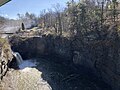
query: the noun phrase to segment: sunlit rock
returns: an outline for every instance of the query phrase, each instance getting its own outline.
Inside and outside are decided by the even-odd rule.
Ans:
[[[34,68],[27,68],[29,67],[25,68],[21,70],[13,70],[8,72],[6,78],[5,76],[2,82],[3,88],[3,90],[52,90],[49,84],[45,81],[43,79],[41,76],[42,74],[43,73]]]

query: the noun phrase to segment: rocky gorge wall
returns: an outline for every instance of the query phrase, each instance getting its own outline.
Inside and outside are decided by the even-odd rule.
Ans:
[[[9,63],[12,61],[13,57],[12,52],[10,45],[6,39],[4,39],[0,38],[0,79],[1,81],[3,77],[6,73],[8,69]]]
[[[120,88],[120,82],[119,84],[120,80],[119,72],[118,70],[120,69],[119,67],[120,59],[119,61],[120,57],[119,52],[120,48],[115,45],[117,45],[119,44],[112,40],[111,41],[107,40],[102,40],[104,41],[99,41],[95,43],[92,43],[85,48],[89,51],[89,54],[87,54],[86,60],[88,60],[92,62],[91,64],[96,71],[97,71],[99,76],[102,77],[103,80],[112,86],[113,90],[119,90]]]
[[[68,60],[72,62],[76,65],[82,65],[95,70],[99,76],[101,78],[106,82],[112,86],[113,90],[120,90],[120,76],[119,72],[120,68],[120,62],[119,58],[120,58],[119,52],[120,50],[118,40],[117,41],[113,39],[105,40],[100,40],[93,42],[86,43],[82,42],[81,43],[78,37],[78,40],[71,40],[67,38],[56,36],[58,37],[56,37],[49,35],[48,36],[36,37],[28,38],[16,36],[10,38],[11,45],[13,50],[19,52],[23,57],[24,58],[28,58],[46,56],[54,56],[56,55],[60,57],[64,57],[68,58]]]
[[[61,56],[64,57],[68,58],[72,57],[70,55],[70,41],[67,39],[66,38],[54,37],[50,35],[47,36],[37,37],[28,38],[16,36],[11,37],[10,40],[11,46],[13,51],[18,52],[20,53],[23,58],[41,57],[42,56],[49,56],[53,55],[61,57]]]

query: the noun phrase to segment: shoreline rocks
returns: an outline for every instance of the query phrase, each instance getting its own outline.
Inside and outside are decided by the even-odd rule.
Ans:
[[[34,68],[25,68],[21,70],[12,70],[8,71],[7,75],[3,78],[2,83],[2,90],[52,90],[49,84],[45,81],[43,79],[41,76],[42,74],[43,73]]]

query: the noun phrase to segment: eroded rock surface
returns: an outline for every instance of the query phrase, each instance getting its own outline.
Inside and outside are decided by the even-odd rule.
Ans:
[[[49,56],[57,55],[61,57],[67,57],[68,62],[73,62],[75,65],[80,66],[80,65],[85,66],[89,68],[91,68],[95,70],[96,73],[97,71],[98,76],[102,77],[103,80],[109,84],[112,85],[113,89],[119,90],[120,88],[119,81],[120,83],[119,68],[119,49],[118,45],[120,44],[116,43],[120,41],[116,41],[113,39],[103,40],[99,40],[94,42],[90,41],[87,43],[81,42],[81,39],[80,41],[78,37],[76,40],[70,41],[72,40],[62,37],[58,37],[60,36],[55,37],[50,35],[47,36],[27,38],[22,39],[22,37],[18,37],[17,39],[13,37],[11,40],[12,47],[15,51],[20,52],[21,55],[25,57],[25,56],[29,57],[30,56],[35,57],[35,55],[39,57],[39,56],[48,54]],[[62,62],[66,61],[63,58],[63,61],[61,61],[57,60],[57,61]],[[71,59],[73,54],[73,61]],[[117,50],[117,55],[116,53]],[[43,47],[44,45],[44,49]]]
[[[42,74],[43,73],[34,68],[24,68],[26,69],[18,70],[10,70],[7,74],[3,79],[2,84],[2,88],[0,90],[2,89],[3,90],[52,90],[50,86],[47,82],[43,80],[41,76]]]
[[[0,38],[0,81],[6,73],[7,72],[9,63],[11,62],[13,57],[12,52],[10,45],[6,39],[4,39]]]

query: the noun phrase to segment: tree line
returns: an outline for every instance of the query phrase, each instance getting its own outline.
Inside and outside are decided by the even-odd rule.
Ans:
[[[110,25],[111,23],[115,23],[119,21],[120,6],[118,1],[116,0],[102,0],[100,3],[100,0],[79,0],[79,2],[75,2],[74,0],[69,0],[71,1],[67,2],[66,7],[63,9],[62,10],[59,4],[57,4],[54,6],[54,10],[50,9],[46,11],[47,10],[43,10],[41,13],[38,21],[42,28],[49,27],[54,27],[57,34],[58,33],[60,36],[65,31],[69,32],[71,36],[73,36],[77,34],[80,35],[86,34],[94,31],[94,32],[98,33],[98,37],[100,37],[99,33],[100,31],[98,30],[102,30],[103,27],[104,29],[104,25]]]
[[[73,37],[76,35],[77,36],[84,36],[89,34],[93,32],[97,34],[95,35],[99,38],[101,38],[101,31],[103,31],[105,25],[110,25],[119,21],[120,6],[118,1],[116,0],[80,0],[77,2],[73,1],[75,0],[71,0],[66,3],[66,7],[65,8],[61,8],[60,4],[57,4],[53,6],[53,9],[50,9],[41,11],[39,16],[37,17],[35,14],[26,12],[26,14],[18,14],[19,19],[14,21],[18,22],[16,23],[18,24],[22,23],[22,22],[26,24],[28,28],[30,28],[38,25],[39,27],[44,28],[49,28],[51,27],[55,29],[55,31],[58,35],[62,35],[65,32],[69,32],[70,36]],[[0,23],[4,23],[6,19],[8,22],[8,19],[3,18],[5,17],[0,17]]]

